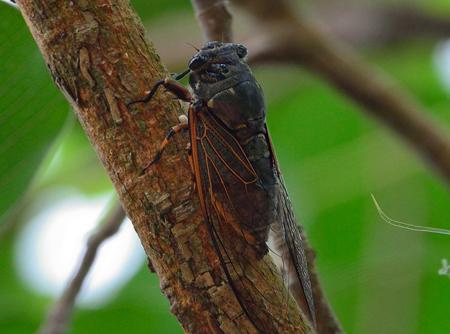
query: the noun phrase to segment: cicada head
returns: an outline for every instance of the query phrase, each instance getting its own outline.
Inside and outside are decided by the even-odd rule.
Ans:
[[[242,81],[248,80],[253,78],[249,68],[244,59],[247,53],[247,49],[243,45],[231,43],[225,43],[216,41],[212,41],[206,43],[202,49],[196,54],[192,58],[189,63],[191,73],[189,81],[191,88],[196,96],[201,99],[207,100],[219,92],[224,90]]]

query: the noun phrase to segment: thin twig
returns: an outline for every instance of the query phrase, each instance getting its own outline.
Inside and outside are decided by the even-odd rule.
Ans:
[[[197,18],[202,28],[206,41],[222,41],[227,42],[233,40],[231,25],[232,17],[228,9],[228,1],[224,0],[191,0],[197,14]]]
[[[319,24],[321,29],[329,35],[338,37],[348,43],[358,46],[381,46],[385,44],[408,40],[433,39],[447,39],[450,35],[450,19],[445,16],[428,12],[414,5],[404,3],[400,4],[373,3],[358,3],[354,1],[326,1],[316,1],[311,4],[313,20]]]
[[[390,43],[409,42],[424,40],[433,42],[450,36],[450,19],[430,14],[413,7],[394,7],[378,5],[365,5],[343,2],[331,2],[327,0],[326,3],[320,2],[311,3],[311,10],[308,14],[311,20],[318,24],[319,28],[331,38],[336,38],[358,49],[369,47],[383,47]],[[188,58],[192,56],[192,50],[186,47],[186,36],[189,36],[189,41],[195,45],[199,44],[202,37],[191,17],[191,13],[174,14],[171,20],[166,18],[160,21],[149,24],[148,29],[152,31],[152,37],[160,55],[168,68],[176,68],[185,63]],[[238,30],[233,31],[234,41],[249,41],[248,45],[254,45],[252,38],[257,37],[254,27],[248,24],[248,18],[240,15],[233,17],[234,25],[239,26]],[[180,34],[178,30],[173,28],[173,20],[176,20],[183,29],[184,34]]]
[[[16,225],[17,224],[17,220],[13,218],[8,217],[8,219],[4,219],[4,221],[2,222],[0,222],[0,240],[4,238]]]
[[[82,287],[83,283],[93,264],[99,248],[101,244],[116,233],[126,216],[124,210],[116,199],[113,204],[100,223],[98,228],[89,238],[86,245],[86,249],[79,267],[72,278],[67,285],[58,301],[53,305],[39,331],[40,334],[61,334],[67,332],[76,299]]]
[[[314,27],[306,23],[298,16],[288,0],[273,1],[235,0],[237,4],[242,6],[259,21],[264,30],[259,40],[249,46],[252,51],[251,56],[252,63],[273,62],[291,63],[304,66],[314,72],[319,74],[339,90],[361,106],[372,115],[390,127],[396,133],[402,137],[441,174],[446,181],[450,183],[450,141],[447,135],[435,124],[426,117],[427,112],[421,104],[408,94],[383,73],[365,64],[358,55],[346,47],[324,36]]]
[[[330,305],[326,297],[320,282],[315,263],[316,263],[316,256],[315,252],[310,245],[303,229],[299,228],[301,235],[308,265],[308,269],[311,281],[316,311],[317,325],[317,333],[322,334],[339,334],[344,333],[339,322]]]

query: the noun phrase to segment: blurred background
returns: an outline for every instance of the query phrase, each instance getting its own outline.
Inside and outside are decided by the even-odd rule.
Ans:
[[[329,299],[347,333],[450,333],[450,274],[438,273],[444,259],[450,260],[450,237],[406,231],[390,226],[381,220],[370,197],[372,192],[386,213],[396,219],[416,225],[450,228],[450,199],[447,185],[415,153],[389,130],[370,118],[321,79],[297,67],[264,65],[253,69],[265,92],[268,105],[268,122],[277,153],[298,218],[304,226],[317,253],[317,266]],[[88,236],[113,197],[111,184],[67,103],[52,82],[39,52],[18,11],[0,3],[0,333],[5,334],[34,333],[78,262]],[[385,71],[425,105],[436,125],[448,133],[450,128],[450,4],[448,0],[398,1],[305,1],[299,1],[299,10],[323,29],[352,45],[369,63]],[[176,320],[170,313],[168,303],[160,291],[158,278],[148,270],[144,255],[130,222],[121,225],[120,232],[104,244],[79,298],[70,333],[183,333]],[[201,46],[201,35],[189,0],[132,0],[132,4],[140,15],[166,66],[173,72],[184,69],[193,49],[188,43]],[[236,16],[237,41],[243,42],[252,36],[251,21]]]

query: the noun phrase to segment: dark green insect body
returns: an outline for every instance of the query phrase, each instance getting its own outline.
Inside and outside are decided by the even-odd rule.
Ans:
[[[203,195],[212,195],[233,215],[245,231],[254,236],[255,240],[254,247],[259,250],[262,257],[267,251],[267,241],[270,234],[275,250],[282,255],[283,267],[290,290],[299,305],[315,324],[314,303],[305,254],[293,211],[274,153],[265,121],[266,111],[262,90],[250,70],[244,59],[247,51],[242,45],[218,42],[209,42],[191,59],[189,66],[191,73],[189,81],[193,96],[193,107],[190,111],[191,144],[199,148],[194,159],[198,163],[201,174],[197,178],[197,183],[203,187]],[[209,209],[214,204],[205,196],[207,215],[211,221],[219,220]]]
[[[257,236],[258,245],[264,254],[267,250],[266,242],[271,224],[276,220],[275,199],[275,186],[277,182],[277,176],[265,122],[265,104],[261,88],[253,76],[248,66],[243,59],[246,54],[246,49],[240,45],[210,42],[192,58],[189,66],[192,72],[189,79],[190,86],[193,92],[194,104],[198,103],[204,107],[196,111],[217,131],[219,127],[214,123],[219,123],[221,134],[231,147],[221,147],[220,154],[221,161],[214,161],[220,170],[228,169],[228,173],[222,173],[221,178],[225,183],[227,191],[238,219],[250,232]],[[211,134],[211,141],[202,146],[209,152],[211,144],[220,147],[218,138]],[[213,184],[216,195],[221,195],[221,203],[227,203],[219,184]],[[197,135],[210,130],[204,127],[204,122],[197,122]]]

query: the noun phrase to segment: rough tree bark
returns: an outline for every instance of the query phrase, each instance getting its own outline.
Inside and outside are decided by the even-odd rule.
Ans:
[[[126,102],[139,97],[158,79],[168,74],[152,46],[147,43],[142,25],[125,0],[81,0],[77,1],[47,0],[18,0],[22,13],[42,53],[54,80],[72,105],[84,129],[113,182],[122,202],[161,281],[161,289],[170,300],[171,308],[187,333],[256,333],[255,328],[243,314],[221,270],[219,262],[210,242],[199,206],[185,149],[188,136],[182,136],[168,149],[160,163],[144,175],[140,177],[141,168],[154,154],[167,129],[175,123],[183,108],[168,94],[158,93],[153,102],[145,106],[126,108]],[[258,314],[261,321],[258,325],[271,333],[311,333],[311,328],[287,293],[270,259],[267,255],[262,261],[254,259],[252,267],[243,268],[254,285],[254,304],[249,305],[249,313]],[[238,249],[243,240],[234,240]]]

